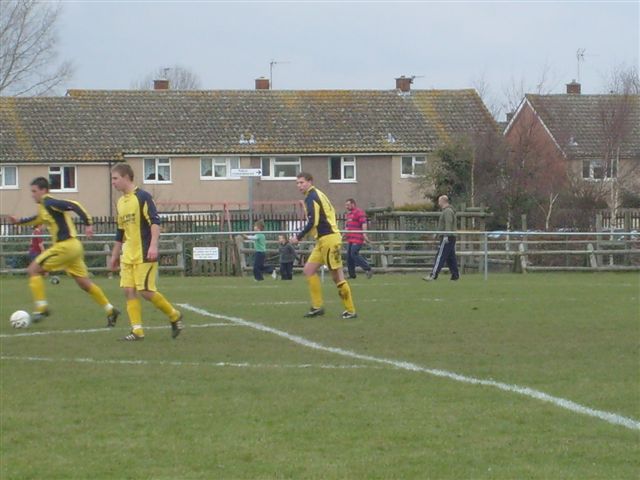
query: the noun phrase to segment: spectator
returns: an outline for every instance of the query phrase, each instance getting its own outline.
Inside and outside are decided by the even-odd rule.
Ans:
[[[347,255],[347,265],[349,278],[356,279],[356,266],[360,266],[365,272],[366,276],[370,279],[372,275],[372,270],[365,258],[360,255],[360,251],[364,243],[370,243],[366,233],[367,225],[367,218],[365,212],[361,209],[357,208],[355,200],[351,198],[346,201],[345,207],[347,211],[345,227],[347,231],[345,238],[348,244]]]
[[[292,280],[293,270],[293,264],[296,258],[296,253],[295,248],[289,241],[286,235],[279,235],[278,239],[279,243],[280,276],[282,280]]]

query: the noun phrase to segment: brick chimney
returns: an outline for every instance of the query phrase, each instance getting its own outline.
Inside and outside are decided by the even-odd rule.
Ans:
[[[575,79],[570,83],[566,84],[566,93],[569,94],[577,94],[577,95],[581,94],[581,84],[575,81]]]
[[[396,78],[396,89],[403,93],[410,92],[410,88],[413,81],[413,79],[412,78],[408,78],[403,75],[402,77]]]
[[[163,79],[156,79],[158,80],[154,80],[154,90],[169,90],[169,80]]]
[[[269,90],[270,86],[269,79],[262,77],[255,79],[255,89],[258,90]]]

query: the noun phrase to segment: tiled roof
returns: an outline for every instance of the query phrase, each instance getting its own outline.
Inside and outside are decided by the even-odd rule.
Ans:
[[[230,91],[96,91],[72,90],[64,97],[0,98],[0,162],[28,161],[33,162],[98,161],[120,160],[124,154],[249,154],[376,153],[429,152],[453,137],[476,128],[498,128],[475,90],[415,90],[406,96],[394,91],[274,91],[270,90]],[[246,143],[239,142],[242,134]]]
[[[620,145],[620,154],[622,158],[640,159],[640,95],[632,95],[624,97],[620,95],[590,95],[574,94],[552,95],[535,95],[527,94],[526,98],[544,123],[565,153],[575,158],[602,157],[608,141],[614,135],[605,133],[607,129],[602,125],[612,125],[612,114],[626,109],[629,113],[624,122],[628,129]],[[614,129],[618,134],[622,129]]]

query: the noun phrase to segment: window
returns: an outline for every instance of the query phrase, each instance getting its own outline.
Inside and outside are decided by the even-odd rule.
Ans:
[[[0,169],[0,188],[5,189],[18,188],[17,167],[15,166],[2,166]]]
[[[240,168],[240,161],[239,157],[201,157],[200,175],[201,179],[221,179],[238,178],[236,177],[231,177],[231,170]]]
[[[401,177],[414,177],[418,176],[425,175],[426,171],[426,158],[423,156],[403,156],[401,160]]]
[[[301,161],[299,157],[262,157],[261,162],[262,174],[262,178],[293,179],[295,179],[296,175],[301,171]]]
[[[582,175],[583,179],[594,180],[602,180],[610,178],[617,178],[617,163],[615,160],[611,161],[609,165],[604,161],[600,160],[584,160],[582,166]]]
[[[76,166],[49,166],[49,177],[50,189],[62,191],[67,190],[77,190],[76,177]]]
[[[164,157],[162,158],[144,158],[144,183],[171,183],[171,159]]]
[[[356,168],[355,157],[351,156],[342,157],[338,156],[329,157],[329,177],[330,181],[356,181]]]

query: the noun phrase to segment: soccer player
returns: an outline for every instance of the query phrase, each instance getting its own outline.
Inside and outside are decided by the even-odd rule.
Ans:
[[[113,187],[123,194],[117,204],[117,218],[118,228],[110,262],[111,269],[115,271],[120,267],[120,285],[124,291],[127,303],[126,307],[132,331],[121,340],[128,341],[139,341],[144,339],[144,332],[142,324],[142,309],[138,293],[145,299],[149,301],[169,318],[172,331],[172,338],[176,338],[183,328],[182,315],[156,288],[156,280],[158,269],[158,248],[160,232],[160,221],[152,195],[134,185],[134,173],[130,165],[121,163],[112,168],[111,177]]]
[[[342,319],[351,319],[357,317],[349,284],[344,277],[341,254],[341,236],[338,230],[334,208],[326,195],[313,186],[313,176],[308,173],[302,172],[297,175],[296,182],[298,190],[306,196],[304,204],[307,217],[307,221],[303,229],[295,236],[289,240],[295,245],[309,233],[318,240],[305,265],[303,271],[308,283],[311,300],[311,309],[303,316],[312,317],[324,315],[321,281],[317,273],[323,264],[327,266],[337,287],[345,309],[342,315]]]
[[[70,212],[72,211],[78,215],[86,226],[85,231],[88,238],[93,236],[92,220],[82,205],[75,201],[53,198],[49,193],[49,181],[43,177],[37,177],[30,184],[31,195],[35,202],[39,204],[39,209],[36,215],[19,219],[13,216],[9,217],[10,222],[20,225],[36,225],[45,224],[52,236],[53,245],[38,255],[30,264],[27,269],[29,277],[29,285],[35,305],[35,310],[32,316],[33,322],[38,322],[50,315],[44,287],[43,275],[47,272],[63,270],[74,279],[81,289],[85,290],[98,304],[102,306],[107,314],[107,327],[114,327],[120,312],[110,303],[101,288],[91,281],[88,277],[88,271],[84,259],[84,250],[82,244],[77,238],[77,234]]]

